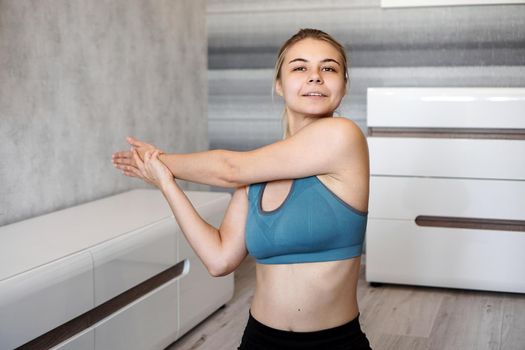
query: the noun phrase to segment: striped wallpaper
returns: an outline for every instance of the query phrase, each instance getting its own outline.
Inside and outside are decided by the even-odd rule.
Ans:
[[[491,5],[412,8],[381,8],[379,0],[343,0],[299,1],[295,0],[269,1],[209,0],[207,10],[208,32],[209,100],[209,131],[210,149],[222,148],[236,150],[252,149],[279,140],[282,134],[281,123],[282,102],[279,97],[272,98],[271,87],[274,62],[279,46],[300,28],[311,27],[325,30],[345,45],[350,60],[350,89],[338,111],[342,116],[352,119],[366,132],[366,88],[371,87],[480,87],[525,87],[525,12],[525,5]]]

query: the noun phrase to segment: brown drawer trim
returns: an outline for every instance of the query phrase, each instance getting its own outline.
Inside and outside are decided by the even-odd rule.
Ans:
[[[514,231],[525,232],[525,220],[510,220],[479,218],[456,217],[434,216],[426,216],[422,215],[416,217],[415,221],[418,226],[435,227],[460,228],[490,230]]]
[[[525,140],[525,129],[497,129],[467,128],[426,128],[392,127],[369,127],[367,131],[369,137],[403,137],[426,138],[458,138],[481,139],[508,139]]]
[[[17,348],[25,350],[30,349],[49,349],[57,345],[83,331],[122,308],[130,304],[141,297],[164,284],[182,275],[185,261],[181,261],[175,265],[118,295],[111,299],[79,316],[57,327]]]

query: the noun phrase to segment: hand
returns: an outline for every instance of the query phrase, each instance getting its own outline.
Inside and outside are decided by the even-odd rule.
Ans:
[[[161,151],[157,150],[148,150],[144,155],[144,160],[143,162],[135,148],[132,152],[134,161],[136,162],[139,176],[138,177],[162,190],[166,186],[175,182],[172,174],[168,168],[157,158]]]
[[[136,162],[133,156],[133,150],[136,149],[139,155],[139,159],[143,160],[146,152],[150,150],[156,150],[156,147],[152,145],[138,140],[131,137],[127,137],[127,141],[132,147],[129,151],[125,151],[117,152],[112,155],[112,162],[116,168],[122,170],[124,175],[134,177],[143,178],[139,170]],[[165,152],[160,151],[160,155]]]

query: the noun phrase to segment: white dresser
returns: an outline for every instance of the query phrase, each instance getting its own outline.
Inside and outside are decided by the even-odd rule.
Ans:
[[[369,215],[366,237],[366,281],[378,282],[525,293],[525,89],[517,88],[369,88],[368,93],[368,139],[371,169]]]
[[[233,275],[213,278],[189,246],[161,192],[156,190],[135,190],[5,226],[0,227],[0,350],[18,349],[92,350],[132,350],[163,349],[224,304],[233,297],[234,283]],[[216,227],[220,226],[231,197],[229,193],[194,191],[185,191],[188,197],[202,218]]]

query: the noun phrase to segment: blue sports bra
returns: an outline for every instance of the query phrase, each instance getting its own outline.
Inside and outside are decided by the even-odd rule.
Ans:
[[[347,259],[361,255],[367,220],[368,213],[357,210],[342,200],[315,176],[310,176],[293,180],[289,193],[283,203],[277,208],[271,211],[263,211],[261,204],[262,196],[266,183],[251,184],[248,191],[249,209],[245,230],[245,241],[249,254],[256,258],[257,263],[268,264],[284,264],[329,261]]]

